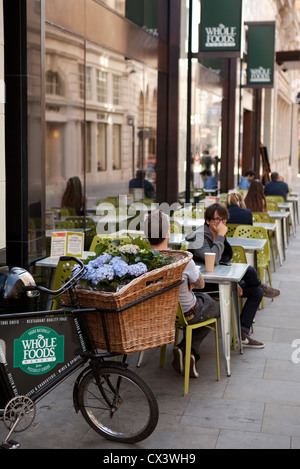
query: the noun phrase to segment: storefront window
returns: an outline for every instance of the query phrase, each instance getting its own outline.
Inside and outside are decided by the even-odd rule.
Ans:
[[[84,70],[83,66],[85,57],[83,40],[55,27],[50,24],[46,24],[45,62],[46,74],[46,94],[45,98],[46,106],[46,211],[52,209],[55,214],[61,207],[61,200],[69,179],[75,176],[83,183],[84,178],[83,167],[84,158],[88,167],[90,158],[85,155],[85,136],[82,126],[84,122]],[[89,130],[87,126],[86,131],[88,136]]]
[[[106,103],[107,101],[107,74],[108,73],[97,70],[97,101],[100,103]]]
[[[191,114],[190,118],[191,130],[190,140],[191,162],[190,187],[191,191],[204,187],[200,173],[205,169],[210,169],[218,180],[220,167],[221,145],[221,127],[222,97],[223,92],[222,83],[222,60],[209,60],[204,64],[193,58],[191,62]],[[189,15],[188,2],[183,2],[181,12],[181,43],[179,67],[180,80],[179,145],[179,165],[178,169],[179,193],[184,198],[187,181],[186,175],[187,161],[187,128],[188,78],[188,38],[189,30],[188,25]],[[194,0],[193,3],[191,52],[196,53],[199,47],[200,0]]]
[[[97,206],[98,201],[111,197],[117,199],[119,194],[130,194],[129,181],[134,178],[138,170],[144,170],[144,176],[154,183],[156,158],[157,86],[158,75],[156,70],[141,63],[109,51],[97,44],[91,43],[52,24],[46,22],[46,54],[45,61],[47,66],[46,85],[46,120],[47,136],[46,159],[46,211],[57,211],[61,206],[62,197],[69,180],[74,177],[79,178],[84,196],[86,213]]]

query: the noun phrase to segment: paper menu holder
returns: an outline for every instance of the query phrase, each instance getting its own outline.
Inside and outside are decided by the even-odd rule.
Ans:
[[[59,231],[61,232],[52,232],[51,243],[51,257],[70,256],[81,258],[83,257],[84,245],[84,232]]]
[[[206,196],[204,202],[204,204],[205,208],[206,208],[215,203],[220,203],[220,197],[212,196]]]

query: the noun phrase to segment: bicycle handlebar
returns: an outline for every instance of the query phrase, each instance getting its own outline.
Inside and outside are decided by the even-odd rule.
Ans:
[[[61,256],[59,260],[63,262],[68,261],[74,261],[81,266],[79,271],[75,273],[75,275],[64,284],[60,289],[56,290],[51,290],[45,287],[37,285],[33,286],[24,286],[23,289],[25,291],[41,291],[52,295],[56,295],[59,296],[70,288],[77,283],[78,280],[82,277],[85,267],[82,261],[79,259],[75,257],[69,256]]]

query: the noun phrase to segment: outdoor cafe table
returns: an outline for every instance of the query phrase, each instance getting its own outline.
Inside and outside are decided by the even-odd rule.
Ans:
[[[285,210],[289,212],[290,214],[291,222],[294,236],[296,236],[296,227],[295,218],[295,214],[293,206],[294,205],[290,202],[278,202],[277,205],[279,210]]]
[[[243,247],[245,251],[247,256],[247,260],[251,266],[252,265],[257,271],[257,251],[263,249],[267,241],[267,239],[257,238],[250,238],[232,237],[228,237],[227,240],[231,246],[239,246]]]
[[[289,212],[279,211],[268,211],[268,213],[272,219],[274,219],[276,223],[277,227],[277,232],[279,251],[278,250],[279,255],[279,259],[280,265],[283,265],[283,260],[285,260],[285,248],[287,245],[287,219],[289,218],[290,214]]]
[[[221,331],[224,357],[227,376],[231,375],[230,353],[231,345],[231,292],[232,294],[232,299],[236,332],[238,346],[240,353],[243,353],[241,337],[240,318],[238,286],[238,282],[242,279],[248,267],[248,264],[236,263],[232,263],[230,266],[220,265],[215,266],[213,272],[206,272],[204,264],[196,263],[200,269],[201,274],[206,282],[217,284],[219,285],[220,309]]]

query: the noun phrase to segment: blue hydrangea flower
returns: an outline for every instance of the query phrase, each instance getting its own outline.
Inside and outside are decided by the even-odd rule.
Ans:
[[[142,262],[138,262],[137,264],[129,265],[128,268],[128,274],[137,277],[147,272],[148,270],[146,265]]]
[[[107,263],[111,258],[113,256],[109,255],[111,254],[105,253],[96,258],[93,262],[94,267],[96,268],[102,265]]]
[[[115,273],[118,277],[122,277],[128,273],[128,265],[125,261],[124,262],[120,256],[115,256],[110,260],[109,265],[112,266],[115,272]]]
[[[111,281],[114,277],[114,271],[113,267],[107,264],[102,264],[99,268],[95,269],[93,273],[89,279],[93,285],[97,285],[101,281],[106,279]]]

